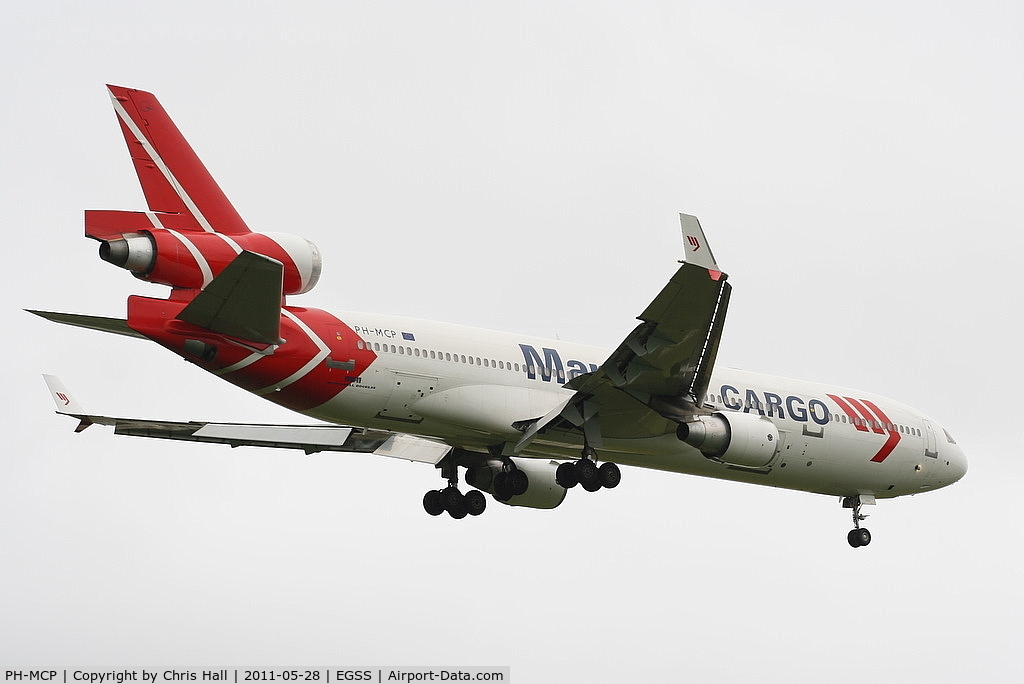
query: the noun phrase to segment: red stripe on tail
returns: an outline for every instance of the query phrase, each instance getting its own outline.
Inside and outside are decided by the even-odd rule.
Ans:
[[[232,235],[250,233],[249,229],[189,144],[153,94],[143,91],[108,85],[121,128],[149,207],[152,211],[184,214],[192,217],[203,230]]]

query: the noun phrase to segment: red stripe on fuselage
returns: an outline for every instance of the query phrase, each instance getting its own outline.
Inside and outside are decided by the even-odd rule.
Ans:
[[[833,400],[848,417],[859,431],[869,432],[867,425],[877,434],[888,434],[888,439],[879,451],[872,457],[871,461],[881,463],[891,454],[901,439],[900,435],[892,422],[880,408],[869,400],[859,400],[849,397],[843,398],[829,394],[828,397]]]
[[[867,400],[862,401],[883,423],[889,436],[882,448],[871,460],[875,462],[882,462],[890,455],[902,438],[895,425],[877,405]]]
[[[828,394],[827,396],[834,401],[853,423],[857,430],[867,432],[868,430],[866,426],[862,424],[860,417],[857,414],[845,400],[835,395]]]
[[[871,412],[859,401],[850,397],[846,397],[847,401],[857,410],[868,425],[876,434],[885,434],[885,431],[880,427],[879,422]]]
[[[322,405],[334,397],[358,379],[378,357],[364,342],[363,349],[358,349],[361,339],[347,324],[324,310],[288,307],[289,312],[304,323],[309,329],[328,349],[330,355],[300,378],[281,390],[264,396],[269,399],[294,410],[303,411]],[[338,362],[355,362],[352,370],[328,367],[327,360]]]
[[[360,337],[344,322],[323,310],[287,307],[287,311],[309,329],[308,333],[290,317],[282,314],[281,333],[286,342],[267,355],[261,355],[237,341],[175,319],[187,302],[131,296],[128,303],[128,321],[130,327],[189,361],[247,390],[293,410],[304,411],[324,404],[357,380],[376,359],[376,354],[365,345],[359,349]],[[217,349],[211,361],[205,361],[184,349],[187,340],[197,340]],[[328,367],[327,360],[343,363],[353,361],[353,369]]]

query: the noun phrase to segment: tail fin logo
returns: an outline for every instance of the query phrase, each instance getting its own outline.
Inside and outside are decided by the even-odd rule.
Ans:
[[[688,236],[688,240],[689,244],[693,247],[694,252],[698,251],[701,247],[700,242],[697,237],[690,235],[692,236]]]
[[[56,392],[56,397],[66,406],[70,404],[70,400],[67,395],[62,392]]]

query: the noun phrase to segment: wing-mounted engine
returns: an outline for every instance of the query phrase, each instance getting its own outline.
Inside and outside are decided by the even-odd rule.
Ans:
[[[685,443],[698,449],[707,457],[731,465],[750,468],[762,468],[769,464],[774,456],[780,443],[778,429],[772,421],[762,415],[732,412],[717,412],[710,415],[701,416],[693,421],[680,423],[677,429],[677,437]]]
[[[467,484],[475,488],[492,494],[496,500],[511,506],[520,506],[541,509],[551,509],[560,505],[565,498],[567,490],[556,483],[555,473],[559,463],[520,458],[511,458],[515,468],[510,470],[504,467],[501,461],[495,460],[473,466],[467,470],[465,480]]]
[[[315,286],[321,274],[322,262],[320,251],[313,243],[295,235],[272,233],[250,233],[230,235],[199,230],[191,226],[189,217],[177,214],[158,214],[150,212],[90,211],[86,214],[86,235],[100,241],[99,255],[103,260],[128,270],[139,279],[172,287],[197,290],[205,287],[244,250],[279,261],[283,266],[284,283],[283,294],[304,294]]]

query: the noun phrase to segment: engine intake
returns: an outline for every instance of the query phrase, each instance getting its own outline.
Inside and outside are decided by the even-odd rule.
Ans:
[[[765,416],[732,412],[718,412],[711,415],[701,416],[695,421],[680,423],[677,429],[677,437],[683,442],[700,450],[706,457],[736,466],[757,468],[768,466],[779,446],[779,432],[774,423]]]

